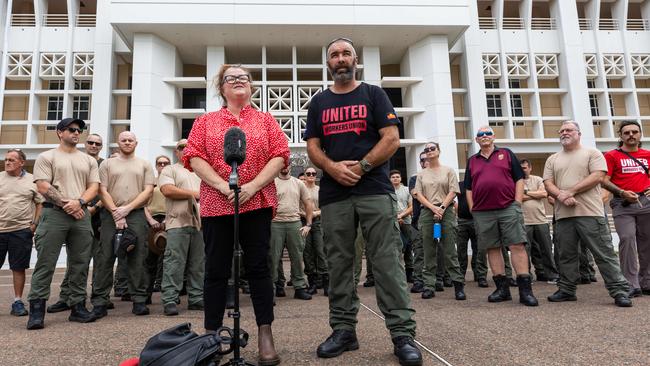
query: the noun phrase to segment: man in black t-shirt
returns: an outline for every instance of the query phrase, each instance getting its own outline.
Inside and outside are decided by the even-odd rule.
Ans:
[[[359,349],[355,331],[359,302],[354,285],[354,269],[356,227],[360,222],[363,234],[367,241],[366,253],[374,266],[377,302],[386,320],[394,345],[394,353],[403,365],[422,365],[422,356],[414,341],[416,326],[408,294],[404,266],[399,262],[401,243],[396,208],[396,197],[388,176],[388,160],[399,147],[398,119],[385,91],[375,86],[359,82],[355,78],[357,59],[356,52],[350,39],[338,38],[327,46],[327,66],[334,80],[333,86],[312,98],[310,103],[305,134],[309,159],[325,172],[321,181],[319,197],[330,279],[329,299],[331,335],[317,349],[318,356],[325,358],[335,357],[346,351]]]

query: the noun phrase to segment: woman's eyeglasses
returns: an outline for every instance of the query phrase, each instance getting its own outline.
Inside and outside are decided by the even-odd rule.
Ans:
[[[243,74],[239,75],[228,75],[223,78],[224,82],[228,84],[234,84],[237,82],[243,83],[247,83],[250,82],[250,75],[246,74]]]
[[[318,174],[315,172],[307,172],[306,171],[305,176],[312,176],[314,177]]]
[[[155,164],[158,166],[165,166],[170,165],[170,162],[162,161],[160,161]]]
[[[423,151],[426,153],[433,152],[437,150],[437,147],[435,146],[429,146],[431,147],[426,147]]]

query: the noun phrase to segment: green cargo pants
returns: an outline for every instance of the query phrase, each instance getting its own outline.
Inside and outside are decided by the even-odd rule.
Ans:
[[[606,219],[602,216],[594,217],[573,217],[557,220],[556,229],[557,246],[559,253],[559,260],[557,264],[560,275],[560,280],[558,284],[559,289],[568,294],[575,294],[577,284],[580,279],[580,259],[580,245],[584,245],[592,254],[603,278],[610,296],[614,297],[619,294],[627,294],[629,290],[628,282],[622,274],[617,257],[612,244],[612,239]]]
[[[196,304],[203,301],[203,291],[205,256],[205,248],[201,231],[194,227],[190,227],[175,228],[167,230],[167,243],[165,248],[161,289],[162,293],[161,298],[163,305],[175,303],[183,286],[184,274],[187,273],[187,282],[188,304]]]
[[[335,330],[343,329],[354,330],[357,322],[357,315],[359,308],[359,300],[354,283],[355,257],[355,242],[358,222],[360,223],[363,235],[366,239],[366,253],[374,268],[376,295],[378,305],[385,318],[385,323],[390,332],[392,338],[399,336],[415,337],[416,324],[413,318],[414,312],[408,294],[404,267],[400,261],[402,247],[396,214],[396,195],[392,194],[352,196],[344,200],[321,206],[324,239],[330,274],[329,302],[330,314],[330,326]]]
[[[148,249],[146,241],[149,229],[143,209],[138,209],[131,212],[126,218],[127,226],[134,231],[137,237],[137,243],[135,247],[127,256],[126,260],[128,275],[128,291],[134,303],[144,303],[147,298],[148,275],[145,264]],[[113,248],[113,240],[116,230],[115,223],[110,212],[104,209],[101,213],[101,225],[100,246],[97,256],[95,283],[93,289],[93,305],[107,306],[109,300],[110,292],[113,285],[113,270],[116,258]]]
[[[441,241],[443,249],[442,253],[438,253],[437,246],[433,238],[434,214],[428,209],[422,209],[419,221],[420,231],[422,234],[424,254],[424,266],[423,275],[425,288],[432,290],[436,289],[435,288],[438,258],[436,257],[440,254],[444,255],[445,272],[449,274],[452,281],[457,282],[464,283],[464,276],[460,269],[456,247],[457,229],[457,221],[454,207],[448,207],[444,212],[441,223]]]
[[[38,255],[31,281],[31,286],[28,299],[33,300],[43,299],[48,300],[50,295],[50,288],[57,261],[63,244],[66,243],[66,248],[68,268],[68,281],[69,295],[66,300],[67,304],[71,306],[81,302],[85,302],[89,263],[92,249],[93,233],[89,214],[86,209],[86,214],[81,220],[77,220],[60,209],[50,208],[43,208],[39,224],[35,233],[35,245]]]
[[[285,243],[288,251],[291,263],[291,278],[293,289],[303,289],[307,287],[304,274],[303,259],[304,241],[300,233],[301,221],[293,222],[271,222],[270,254],[270,263],[269,263],[274,284],[278,279],[278,269],[279,263]]]
[[[365,253],[366,263],[366,281],[374,281],[374,278],[372,266],[372,262],[370,261],[366,251],[366,241],[364,238],[360,225],[357,228],[356,238],[354,243],[355,247],[355,260],[354,279],[355,287],[359,284],[363,265],[363,258]]]
[[[305,239],[305,246],[303,254],[305,273],[308,277],[319,278],[328,273],[323,241],[323,235],[321,227],[321,221],[319,217],[318,219],[313,220],[310,232]]]

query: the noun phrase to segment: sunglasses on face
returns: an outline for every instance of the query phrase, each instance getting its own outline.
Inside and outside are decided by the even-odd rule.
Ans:
[[[170,165],[170,162],[166,162],[160,161],[161,162],[157,162],[156,165],[159,166],[165,166]]]
[[[431,147],[426,147],[423,151],[426,153],[433,152],[437,150],[437,147],[435,146],[429,146]]]
[[[237,82],[243,83],[247,83],[250,82],[250,76],[247,74],[243,74],[239,75],[228,75],[223,78],[224,82],[228,84],[234,84]]]
[[[100,142],[90,141],[86,141],[87,144],[93,146],[101,147],[102,145],[102,143]]]
[[[181,145],[177,147],[177,150],[181,151],[185,149],[184,148],[187,146],[185,145]]]
[[[318,174],[315,172],[307,172],[306,171],[305,176],[312,176],[314,177]]]
[[[622,132],[622,135],[627,135],[625,136],[629,135],[632,136],[630,135],[635,135],[640,133],[640,131],[636,130],[631,130],[633,131],[628,131]]]
[[[491,136],[492,136],[495,134],[491,131],[481,131],[476,134],[476,137]]]
[[[64,130],[66,130],[71,133],[80,133],[80,135],[83,131],[82,129],[73,127],[68,127]]]

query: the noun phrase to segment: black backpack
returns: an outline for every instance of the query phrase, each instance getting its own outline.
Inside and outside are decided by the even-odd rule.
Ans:
[[[146,344],[140,355],[139,362],[139,366],[209,366],[218,365],[220,358],[219,356],[229,352],[231,350],[222,351],[221,345],[224,341],[219,334],[211,334],[199,335],[191,330],[191,323],[183,323],[163,331],[150,338]]]

